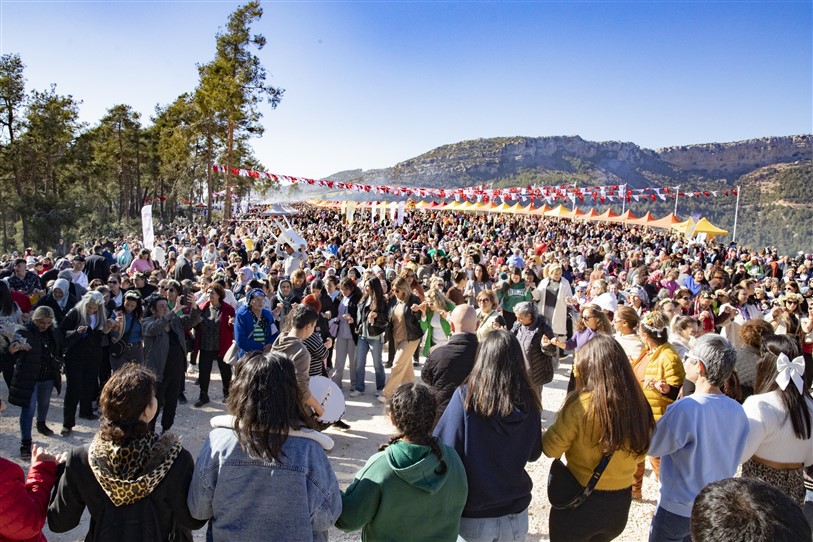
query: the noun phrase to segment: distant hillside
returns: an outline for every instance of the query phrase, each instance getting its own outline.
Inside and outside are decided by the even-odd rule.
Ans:
[[[473,140],[442,146],[386,169],[345,171],[328,177],[337,180],[350,180],[372,184],[389,184],[448,188],[493,182],[496,187],[567,183],[581,185],[626,184],[632,188],[651,186],[680,186],[683,191],[712,190],[743,187],[737,235],[738,242],[754,246],[776,245],[780,250],[813,252],[813,135],[807,135],[770,137],[737,142],[700,144],[649,150],[628,142],[591,142],[576,136],[539,137],[510,137]],[[725,229],[733,230],[735,198],[683,198],[678,201],[678,213],[682,216],[701,214]],[[651,209],[656,215],[673,211],[674,202],[642,202],[631,203],[631,210],[640,215]]]

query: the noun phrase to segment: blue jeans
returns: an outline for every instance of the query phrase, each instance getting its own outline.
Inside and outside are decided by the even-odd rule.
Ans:
[[[375,369],[376,391],[382,391],[385,385],[385,373],[382,359],[383,343],[383,338],[375,339],[366,338],[359,336],[356,348],[356,391],[363,392],[365,388],[365,378],[366,360],[368,351],[372,352],[374,371]]]
[[[809,524],[813,527],[813,490],[806,490],[803,510]]]
[[[690,518],[678,515],[670,512],[658,506],[650,527],[649,542],[691,542],[690,529]]]
[[[481,542],[524,541],[528,531],[528,510],[527,509],[517,514],[511,514],[494,518],[461,518],[458,542]]]
[[[52,379],[35,383],[30,402],[28,407],[21,409],[20,418],[21,440],[31,440],[33,419],[36,410],[38,423],[45,423],[50,404],[50,399],[54,384]]]

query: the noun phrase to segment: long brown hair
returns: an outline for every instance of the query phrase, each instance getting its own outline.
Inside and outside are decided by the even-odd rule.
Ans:
[[[293,364],[285,354],[272,351],[264,355],[259,352],[244,356],[239,362],[235,378],[231,385],[228,403],[228,410],[235,418],[234,429],[241,447],[248,456],[260,459],[281,461],[282,449],[291,428],[297,429],[307,424],[310,419],[305,413],[302,401],[302,394],[297,384],[295,369]]]
[[[595,315],[598,321],[596,332],[600,334],[613,334],[613,328],[606,314],[597,304],[585,304],[581,309],[581,315],[584,315],[588,310],[590,316]],[[586,318],[580,317],[575,324],[574,329],[579,332],[584,331],[587,327],[585,323]]]
[[[101,391],[99,403],[101,414],[100,428],[99,432],[102,439],[123,446],[132,440],[149,432],[149,425],[140,418],[142,414],[149,405],[156,394],[157,387],[154,373],[144,366],[136,363],[126,363],[120,369],[113,373]]]
[[[655,426],[655,421],[651,410],[633,371],[626,354],[620,344],[611,337],[599,334],[585,344],[579,352],[577,363],[581,388],[570,393],[566,399],[564,408],[579,399],[580,392],[588,392],[593,395],[587,411],[588,426],[594,427],[600,434],[598,442],[603,453],[625,450],[632,454],[644,454],[648,449]]]
[[[541,412],[540,399],[532,387],[524,362],[522,348],[514,335],[506,330],[495,330],[490,332],[479,346],[474,366],[467,380],[467,389],[464,401],[465,409],[484,417],[509,415],[515,407],[526,412]]]

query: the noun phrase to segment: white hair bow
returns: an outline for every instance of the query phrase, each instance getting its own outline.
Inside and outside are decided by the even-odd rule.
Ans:
[[[803,376],[805,369],[805,365],[804,358],[800,356],[791,361],[785,353],[780,353],[777,358],[777,375],[775,380],[782,390],[785,390],[790,382],[793,382],[800,393],[803,393]]]

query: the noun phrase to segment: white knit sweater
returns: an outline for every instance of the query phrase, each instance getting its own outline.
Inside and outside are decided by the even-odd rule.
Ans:
[[[813,437],[803,440],[796,437],[791,421],[784,407],[779,391],[749,396],[743,406],[749,421],[750,430],[740,463],[745,462],[754,455],[767,460],[783,463],[802,463],[806,466],[813,465]],[[813,418],[813,400],[807,398],[808,409]]]

